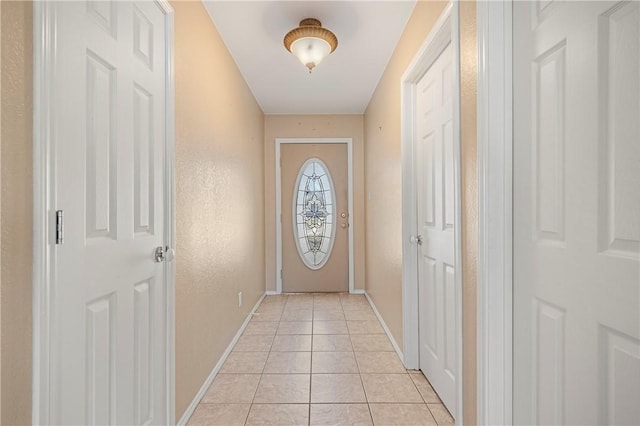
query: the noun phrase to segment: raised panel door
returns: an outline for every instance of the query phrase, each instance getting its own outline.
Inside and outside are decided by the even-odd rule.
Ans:
[[[418,226],[422,241],[419,247],[418,284],[419,296],[419,357],[420,367],[452,415],[456,416],[456,333],[455,298],[456,290],[455,235],[455,172],[453,134],[453,104],[452,93],[453,89],[452,48],[449,44],[416,85],[416,146]]]
[[[514,85],[514,330],[514,424],[640,424],[640,230],[640,2],[622,2],[514,1],[513,81]]]
[[[167,296],[164,265],[153,260],[155,247],[164,246],[166,110],[167,94],[166,15],[156,2],[86,1],[88,2],[55,2],[56,31],[55,72],[52,76],[53,129],[53,205],[64,212],[65,240],[52,251],[51,330],[52,336],[51,422],[55,424],[167,424],[173,419],[166,419],[168,401],[166,393]]]

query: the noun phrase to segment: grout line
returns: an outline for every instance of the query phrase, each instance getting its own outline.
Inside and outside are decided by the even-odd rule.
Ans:
[[[315,323],[315,314],[316,310],[315,299],[317,295],[312,296],[311,313],[311,337],[309,383],[308,418],[308,425],[311,422],[312,388],[313,368],[312,370],[313,355],[314,351],[313,346],[315,335],[313,327]],[[286,311],[289,300],[287,296],[287,301],[283,304],[282,312],[274,335],[268,353],[267,358],[260,374],[260,379],[258,383],[258,388],[266,370],[266,365],[270,356],[273,352],[273,345],[280,325],[283,321],[282,316],[285,309]],[[367,404],[371,422],[373,422],[373,418],[371,410],[371,406],[368,401],[362,378],[362,374],[358,364],[358,375],[360,379],[365,399],[364,403]],[[255,398],[257,394],[257,388],[245,419],[245,425],[248,421],[249,415],[255,402]],[[355,350],[352,343],[350,330],[347,325],[347,336],[349,336],[349,341],[351,345],[351,352],[355,359]],[[352,402],[334,402],[332,403],[317,403],[320,404],[334,404],[345,405],[356,404]],[[340,308],[346,325],[346,318],[343,304],[341,299]],[[280,405],[284,403],[269,403],[273,405]],[[306,321],[300,320],[293,321],[299,323]],[[292,351],[295,352],[305,352],[303,351]],[[281,373],[285,375],[290,373]]]
[[[371,409],[371,405],[368,400],[368,398],[364,384],[364,381],[362,377],[362,373],[359,368],[359,366],[358,365],[359,372],[359,376],[363,387],[363,391],[365,395],[365,399],[369,413],[372,424],[374,424],[373,415]],[[347,326],[348,330],[350,339],[351,341],[351,334],[347,324]],[[355,356],[355,348],[353,348],[354,350],[354,358]],[[345,313],[344,310],[344,306],[343,309],[343,314]],[[367,302],[370,306],[368,299]],[[346,320],[346,314],[345,316],[345,322]],[[352,345],[353,347],[353,342]]]
[[[427,404],[427,402],[417,386],[416,382],[414,380],[411,376],[411,374],[407,371],[408,376],[409,374],[409,380],[410,378],[411,382],[425,404]],[[420,371],[419,369],[418,371]]]
[[[256,395],[263,377],[267,362],[272,351],[273,345],[281,320],[278,321],[278,326],[273,336],[272,343],[269,349],[265,363],[260,374],[260,377],[249,408],[244,424],[246,425],[254,403]],[[264,298],[263,300],[260,304],[264,303]],[[282,309],[284,311],[284,304]],[[282,318],[282,311],[280,316]],[[286,301],[285,304],[286,306]]]
[[[383,329],[388,338],[392,345],[395,351],[399,357],[403,365],[405,365],[404,356],[391,332],[387,326],[384,320],[378,310],[375,304],[366,291],[365,291],[364,295],[373,311],[379,323]]]
[[[252,400],[249,406],[249,410],[247,412],[244,423],[246,425],[247,421],[248,423],[248,418],[251,412],[255,398],[256,395],[260,385],[260,383],[262,379],[262,373],[261,371],[260,375]],[[272,341],[272,343],[267,354],[267,359],[265,360],[265,364],[263,367],[263,372],[270,354],[274,339],[275,339],[275,332]],[[261,304],[264,303],[264,299]],[[277,327],[276,329],[276,334],[277,332]]]

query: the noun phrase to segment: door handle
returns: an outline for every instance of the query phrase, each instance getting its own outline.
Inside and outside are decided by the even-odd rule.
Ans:
[[[413,236],[412,234],[410,237],[410,243],[420,245],[422,245],[422,239],[421,235]]]
[[[175,251],[174,249],[167,246],[164,247],[160,246],[155,249],[154,256],[154,258],[156,262],[160,263],[166,260],[170,262],[175,258]]]

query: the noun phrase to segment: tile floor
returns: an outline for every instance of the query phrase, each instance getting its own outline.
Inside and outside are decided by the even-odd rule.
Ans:
[[[259,307],[211,386],[189,421],[190,425],[431,425],[453,424],[453,420],[422,372],[405,370],[364,295],[335,294],[315,294],[267,296]]]

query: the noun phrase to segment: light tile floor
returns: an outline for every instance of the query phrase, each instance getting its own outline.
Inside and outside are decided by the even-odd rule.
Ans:
[[[266,297],[259,307],[216,378],[189,421],[190,425],[435,425],[454,424],[452,418],[427,380],[421,372],[405,370],[364,295],[334,294],[296,294]]]

